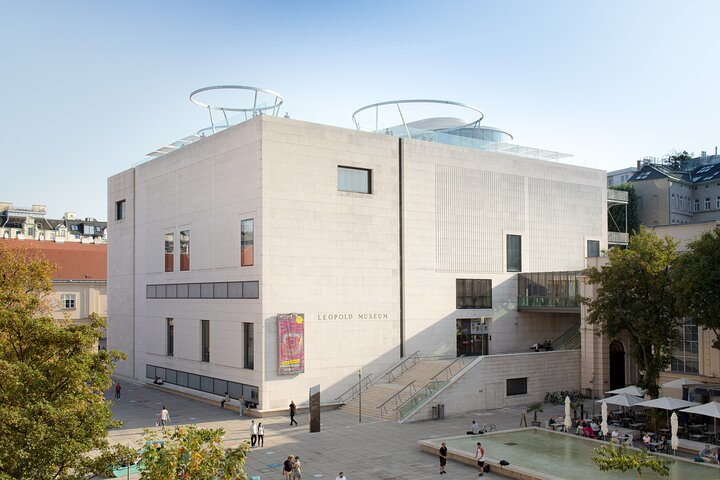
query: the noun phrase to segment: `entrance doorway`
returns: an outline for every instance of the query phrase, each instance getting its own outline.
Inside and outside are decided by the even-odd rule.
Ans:
[[[489,355],[487,319],[483,318],[473,318],[471,319],[456,319],[456,326],[457,350],[457,356],[465,355],[468,356]]]
[[[610,390],[626,387],[625,374],[625,353],[623,345],[619,340],[613,340],[609,346],[610,368]]]

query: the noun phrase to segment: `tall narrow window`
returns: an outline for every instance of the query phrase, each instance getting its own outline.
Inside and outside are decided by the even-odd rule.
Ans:
[[[174,269],[174,233],[165,233],[165,243],[164,248],[165,252],[164,257],[165,268],[165,272],[172,272]]]
[[[190,270],[190,230],[180,231],[180,271],[186,271]]]
[[[201,320],[201,344],[202,362],[210,362],[210,329],[209,320]]]
[[[587,240],[587,257],[599,257],[600,255],[600,248],[599,241],[595,240]]]
[[[167,346],[166,351],[167,356],[174,356],[174,318],[166,318],[166,342]]]
[[[115,216],[116,221],[124,219],[126,215],[126,200],[121,200],[116,202],[115,203]]]
[[[250,266],[254,265],[254,220],[252,219],[241,220],[241,266]]]
[[[254,323],[243,323],[244,331],[244,367],[247,369],[254,369]]]
[[[699,199],[694,199],[693,210],[696,212],[700,210],[700,204]]]
[[[513,235],[509,234],[507,237],[507,272],[518,272],[522,271],[522,260],[521,235]]]
[[[705,200],[704,204],[705,210],[710,210],[711,206],[710,208],[711,202],[710,197],[706,197]]]
[[[351,167],[338,166],[338,190],[341,191],[361,193],[369,194],[372,193],[371,188],[371,170]]]

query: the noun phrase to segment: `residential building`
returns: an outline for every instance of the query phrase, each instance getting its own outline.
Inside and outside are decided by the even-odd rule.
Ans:
[[[21,239],[62,242],[97,243],[105,243],[107,239],[107,223],[91,218],[78,219],[74,212],[66,212],[62,219],[52,219],[46,218],[46,205],[34,205],[30,207],[18,206],[8,202],[0,202],[0,238],[9,239]]]
[[[417,352],[422,356],[451,357],[462,355],[527,354],[532,344],[554,339],[579,328],[578,272],[584,268],[586,256],[597,256],[608,247],[606,172],[559,162],[545,151],[508,145],[509,134],[491,128],[474,147],[468,123],[441,118],[368,133],[266,115],[253,115],[247,121],[211,134],[192,136],[155,152],[152,159],[108,178],[109,251],[109,347],[127,352],[128,359],[118,365],[117,374],[148,381],[160,375],[168,386],[213,395],[230,388],[233,398],[241,393],[265,410],[284,408],[317,384],[322,387],[324,401],[331,401],[358,381],[358,375],[380,375],[402,358]],[[562,365],[578,374],[556,377],[548,364],[537,378],[527,379],[522,396],[502,378],[497,394],[519,403],[555,387],[579,385],[579,351],[562,357]]]
[[[107,244],[93,244],[87,245],[75,242],[60,243],[48,241],[8,239],[0,239],[3,244],[16,249],[29,249],[41,255],[56,267],[52,274],[53,291],[50,301],[51,315],[56,319],[68,319],[76,323],[88,323],[90,314],[95,313],[107,318]],[[106,336],[104,331],[98,347],[106,347]]]
[[[608,172],[607,173],[607,186],[615,186],[627,183],[632,176],[637,170],[636,166]]]

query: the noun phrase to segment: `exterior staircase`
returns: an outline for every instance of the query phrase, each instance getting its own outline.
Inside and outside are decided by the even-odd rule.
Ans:
[[[398,420],[396,409],[420,390],[431,382],[436,375],[449,367],[456,359],[426,359],[418,358],[414,365],[401,369],[403,373],[390,371],[375,383],[344,404],[340,409],[357,415],[360,408],[360,400],[362,403],[361,416],[376,419]]]
[[[580,321],[573,325],[573,326],[552,342],[552,346],[553,350],[572,350],[579,349],[581,346]]]

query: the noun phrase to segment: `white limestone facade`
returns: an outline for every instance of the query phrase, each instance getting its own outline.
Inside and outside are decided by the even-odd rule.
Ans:
[[[309,387],[320,384],[323,402],[330,402],[358,381],[358,374],[380,374],[404,355],[419,351],[422,356],[456,356],[456,319],[487,318],[489,354],[524,352],[533,342],[556,338],[579,319],[579,314],[517,312],[518,273],[507,271],[506,235],[522,237],[522,272],[579,270],[585,267],[587,240],[596,240],[607,249],[606,178],[604,171],[498,153],[355,131],[262,115],[111,177],[108,182],[108,345],[128,353],[128,360],[118,366],[118,374],[146,380],[148,365],[204,377],[208,388],[213,379],[244,385],[246,398],[256,400],[262,410],[285,408],[291,399],[304,404]],[[278,375],[277,315],[296,312],[304,315],[305,373]],[[180,285],[214,284],[239,281],[258,292],[248,298],[178,298]],[[457,309],[456,279],[492,280],[492,309]],[[370,194],[338,190],[338,166],[370,171]],[[242,265],[240,223],[253,219],[253,265]],[[189,270],[183,272],[179,252],[180,232],[190,231]],[[173,272],[166,272],[164,235],[174,234]],[[246,359],[246,323],[253,325],[252,365]],[[209,356],[201,347],[202,320],[209,323]],[[126,201],[125,218],[114,220],[118,201]],[[168,352],[168,319],[173,319],[172,352]],[[148,298],[167,285],[162,298]]]

